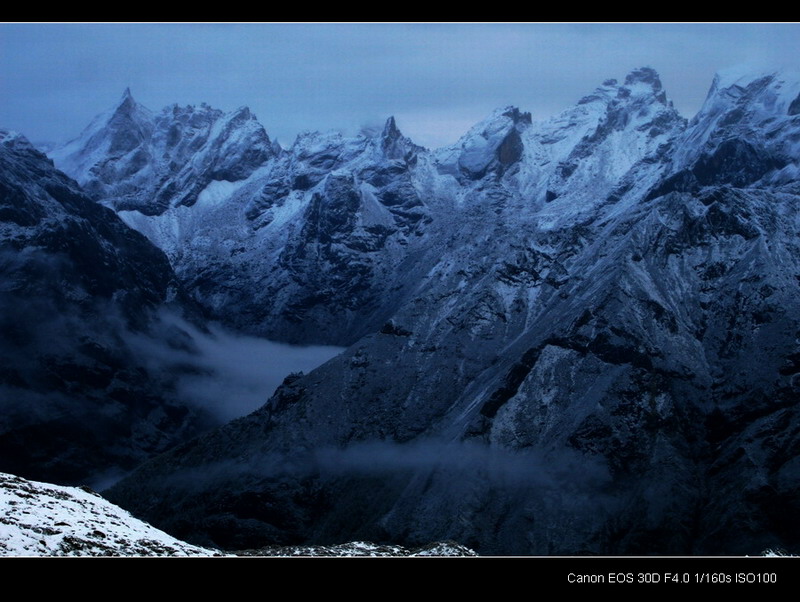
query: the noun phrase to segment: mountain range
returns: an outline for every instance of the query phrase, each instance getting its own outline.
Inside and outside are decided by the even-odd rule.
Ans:
[[[346,351],[310,373],[290,375],[261,409],[188,441],[179,436],[104,494],[133,513],[189,543],[226,549],[364,540],[413,546],[449,539],[488,554],[746,554],[799,546],[800,250],[799,242],[800,76],[779,72],[717,74],[701,111],[688,122],[673,108],[654,69],[640,68],[620,82],[610,79],[558,116],[539,123],[515,106],[498,109],[451,146],[431,151],[416,145],[389,118],[381,132],[348,138],[338,133],[302,133],[288,150],[274,143],[246,107],[228,114],[208,107],[170,107],[153,114],[126,92],[118,105],[92,122],[80,137],[50,154],[69,181],[20,138],[6,134],[2,146],[14,157],[0,175],[26,192],[45,173],[138,246],[131,255],[148,258],[130,274],[113,264],[84,298],[134,299],[125,332],[161,322],[133,311],[170,305],[198,324],[214,319],[239,332],[291,343],[346,345]],[[4,215],[11,263],[43,245],[18,234],[54,195],[46,185],[22,210],[9,192]],[[159,292],[139,301],[142,277],[154,274],[159,265]],[[78,282],[93,268],[77,262]],[[59,216],[42,233],[74,219]],[[100,247],[120,254],[114,237]],[[50,288],[67,297],[64,282]]]

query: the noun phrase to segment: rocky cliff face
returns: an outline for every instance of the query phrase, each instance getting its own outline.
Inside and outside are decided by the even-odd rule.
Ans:
[[[130,344],[136,336],[148,341],[157,310],[167,306],[184,307],[183,294],[165,255],[138,233],[125,226],[111,210],[96,203],[20,135],[2,131],[0,135],[0,267],[3,275],[0,293],[0,405],[0,467],[25,476],[74,483],[102,483],[130,469],[149,456],[196,432],[206,422],[201,414],[176,401],[161,374],[148,368],[148,360]],[[162,329],[162,345],[180,345],[183,335],[177,330]]]
[[[111,491],[112,498],[182,538],[234,548],[306,541],[329,543],[360,538],[413,545],[436,539],[457,540],[484,553],[732,554],[798,546],[798,386],[800,249],[798,243],[799,81],[780,74],[723,74],[716,79],[703,110],[688,124],[673,110],[654,71],[640,68],[621,84],[611,79],[562,115],[540,124],[512,106],[495,112],[452,147],[429,152],[402,138],[393,121],[375,138],[310,134],[233,188],[219,181],[202,190],[194,207],[175,207],[155,217],[127,213],[125,219],[163,246],[197,299],[217,315],[235,312],[240,327],[292,340],[353,343],[345,353],[308,375],[288,380],[262,409],[147,464]]]

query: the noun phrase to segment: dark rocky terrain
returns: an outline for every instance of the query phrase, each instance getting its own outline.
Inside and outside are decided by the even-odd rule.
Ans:
[[[0,469],[27,477],[66,483],[107,483],[148,458],[214,424],[207,415],[175,399],[171,374],[151,365],[146,354],[134,343],[147,342],[166,348],[191,346],[187,334],[161,323],[156,312],[167,307],[192,314],[192,304],[185,297],[165,255],[143,236],[126,226],[114,212],[88,198],[74,181],[55,169],[50,160],[17,134],[2,132],[0,142],[0,338]]]

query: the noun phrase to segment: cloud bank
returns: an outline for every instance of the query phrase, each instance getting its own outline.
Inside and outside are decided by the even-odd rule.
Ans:
[[[218,325],[212,325],[207,333],[179,318],[163,313],[161,318],[165,332],[173,331],[169,342],[144,336],[132,335],[132,346],[140,351],[152,370],[166,372],[175,380],[176,395],[180,401],[206,410],[223,422],[248,414],[264,404],[287,375],[298,372],[307,373],[340,353],[344,348],[332,346],[295,346],[250,336],[235,334]]]

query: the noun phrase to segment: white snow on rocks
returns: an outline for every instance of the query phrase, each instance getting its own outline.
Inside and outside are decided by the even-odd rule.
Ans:
[[[10,474],[0,473],[0,556],[207,556],[222,555],[217,551],[193,546],[176,539],[142,521],[88,489],[60,486],[26,480]]]

